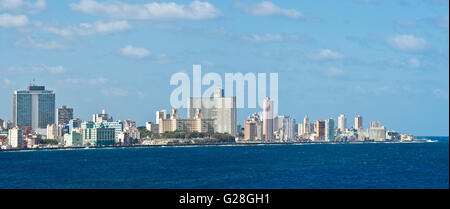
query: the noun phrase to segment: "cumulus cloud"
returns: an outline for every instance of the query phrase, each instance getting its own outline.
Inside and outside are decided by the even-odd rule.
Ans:
[[[156,63],[161,64],[168,63],[169,59],[167,55],[162,53],[160,54],[154,54],[152,53],[148,50],[144,48],[132,46],[133,45],[127,45],[124,47],[119,49],[118,52],[122,55],[133,58],[138,59],[144,59],[144,58]]]
[[[285,9],[281,8],[274,4],[268,1],[262,1],[258,3],[248,3],[236,2],[234,6],[242,10],[247,13],[258,16],[280,15],[295,19],[302,18],[302,14],[298,11],[294,9]]]
[[[58,35],[62,36],[85,35],[108,34],[127,30],[131,29],[131,25],[126,21],[112,21],[108,22],[98,21],[93,23],[81,23],[78,25],[73,25],[65,27],[56,27],[48,26],[44,27],[44,31]]]
[[[25,48],[34,48],[50,50],[58,50],[65,49],[67,48],[63,45],[55,41],[51,41],[39,40],[34,39],[30,37],[25,38],[27,39],[20,40],[15,42],[15,46]]]
[[[410,58],[408,59],[401,60],[395,59],[397,60],[392,60],[388,63],[392,66],[395,67],[399,67],[416,68],[420,68],[421,66],[422,65],[420,60],[416,58]]]
[[[23,15],[13,15],[6,13],[2,14],[0,14],[0,27],[19,27],[27,25],[29,22],[27,16]]]
[[[79,2],[70,4],[71,9],[79,11],[88,14],[106,16],[111,18],[130,19],[177,19],[198,20],[211,19],[219,17],[221,13],[215,6],[208,2],[194,1],[186,5],[183,5],[172,2],[165,3],[161,2],[154,2],[146,4],[128,4],[117,1],[111,2],[98,2],[94,0],[82,0]]]
[[[27,10],[30,12],[35,12],[46,8],[46,1],[44,0],[37,0],[33,2],[32,1],[16,0],[0,0],[0,10]]]
[[[317,52],[307,55],[308,58],[315,60],[334,60],[343,58],[343,55],[337,52],[333,51],[329,49],[322,49]]]
[[[429,46],[426,40],[422,38],[407,34],[402,34],[404,35],[400,35],[390,36],[387,40],[388,44],[392,47],[398,50],[403,51],[409,52],[420,51],[425,49]]]
[[[120,49],[119,51],[121,54],[129,57],[138,58],[138,59],[147,57],[151,54],[150,53],[147,49],[144,48],[134,47],[130,45],[126,45],[125,47]]]

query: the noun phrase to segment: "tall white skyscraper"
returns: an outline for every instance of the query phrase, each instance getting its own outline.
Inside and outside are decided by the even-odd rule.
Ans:
[[[268,141],[272,141],[273,137],[273,117],[274,119],[273,112],[273,105],[274,103],[272,99],[268,98],[267,97],[264,101],[263,108],[263,133],[265,136],[265,140]]]
[[[304,124],[303,122],[304,127],[303,128],[303,133],[306,134],[312,133],[311,132],[310,123],[308,115],[306,114],[304,118]]]
[[[45,86],[40,86],[30,85],[27,90],[15,90],[13,97],[13,120],[14,126],[25,127],[30,127],[34,130],[38,131],[39,130],[46,130],[48,124],[55,124],[55,95],[53,91],[45,89]]]
[[[159,124],[161,118],[162,119],[167,119],[167,113],[165,109],[157,111],[156,112],[156,124]]]
[[[355,117],[354,122],[354,128],[359,131],[362,131],[363,129],[363,124],[362,117],[363,116],[359,115]]]
[[[344,132],[346,130],[347,126],[347,120],[344,114],[341,114],[338,118],[338,127],[340,130],[340,131]]]

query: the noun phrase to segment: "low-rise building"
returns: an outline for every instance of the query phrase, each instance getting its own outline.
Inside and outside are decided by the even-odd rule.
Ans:
[[[64,145],[67,146],[79,146],[83,145],[83,138],[82,134],[81,134],[77,132],[71,132],[73,133],[68,133],[64,135]]]
[[[164,133],[168,131],[185,130],[186,132],[190,132],[209,133],[214,132],[214,119],[203,119],[202,117],[200,108],[197,109],[197,113],[195,117],[192,119],[180,119],[178,116],[177,109],[173,107],[172,113],[169,119],[160,119],[159,126],[159,133]]]
[[[8,134],[8,144],[13,148],[20,149],[24,148],[23,147],[22,130],[19,127],[16,127],[9,129]]]

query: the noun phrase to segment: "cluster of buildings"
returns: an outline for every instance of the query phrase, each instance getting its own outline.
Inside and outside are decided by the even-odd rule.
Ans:
[[[2,149],[16,149],[31,148],[39,146],[43,140],[57,146],[84,146],[88,145],[97,146],[111,146],[119,144],[128,144],[140,138],[140,133],[136,126],[136,122],[129,120],[123,120],[113,121],[113,118],[109,116],[105,110],[98,114],[93,114],[92,121],[83,121],[78,118],[74,118],[74,109],[66,106],[55,108],[55,93],[50,90],[46,90],[44,86],[29,85],[27,90],[15,90],[13,97],[13,121],[4,121],[0,119],[0,144]]]
[[[332,142],[373,141],[377,142],[390,141],[411,141],[414,139],[414,135],[403,134],[393,131],[387,131],[385,127],[378,121],[374,121],[370,122],[370,126],[368,129],[364,129],[363,124],[363,118],[360,114],[354,117],[354,126],[350,127],[347,126],[347,117],[342,113],[338,118],[336,127],[333,117],[326,120],[318,120],[311,123],[307,114],[304,118],[303,123],[299,123],[297,126],[298,133],[297,134],[297,139],[304,141],[323,142]]]
[[[169,114],[165,109],[156,111],[155,122],[147,122],[145,127],[148,131],[159,134],[181,130],[188,132],[211,133],[225,133],[235,137],[237,142],[339,142],[362,141],[408,141],[413,140],[414,136],[401,134],[394,131],[388,131],[378,122],[371,122],[369,129],[364,129],[362,116],[358,115],[354,119],[354,126],[348,128],[346,116],[342,114],[337,118],[337,125],[333,118],[311,122],[307,114],[303,119],[303,123],[296,123],[295,119],[285,115],[274,115],[274,101],[269,98],[265,98],[262,112],[252,113],[244,123],[243,127],[237,123],[236,97],[225,97],[223,89],[216,89],[213,96],[209,98],[199,97],[192,97],[188,99],[187,118],[180,118],[177,108],[173,108]],[[57,146],[109,146],[142,143],[139,130],[134,121],[130,120],[114,120],[105,110],[92,116],[92,121],[83,121],[78,118],[74,118],[74,109],[66,106],[55,108],[55,93],[40,86],[30,84],[27,90],[15,90],[13,97],[13,121],[0,121],[0,144],[3,149],[17,148],[15,149],[30,148],[42,145],[42,140],[50,141]]]

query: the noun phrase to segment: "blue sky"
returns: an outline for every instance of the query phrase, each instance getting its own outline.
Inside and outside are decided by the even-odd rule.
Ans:
[[[115,119],[134,119],[141,125],[146,121],[153,121],[157,109],[170,109],[169,95],[175,87],[169,85],[170,76],[176,72],[192,73],[192,64],[203,64],[203,73],[214,72],[221,74],[239,72],[279,72],[279,113],[291,116],[300,122],[307,113],[312,120],[335,118],[342,113],[348,116],[349,125],[353,125],[353,117],[361,113],[366,128],[370,121],[381,121],[387,128],[417,135],[449,135],[449,1],[437,0],[393,1],[387,0],[297,1],[133,1],[70,0],[66,1],[46,0],[0,0],[0,119],[12,119],[12,95],[14,90],[25,88],[34,77],[37,83],[45,85],[56,92],[57,106],[66,105],[75,109],[75,116],[86,120],[105,107]],[[260,109],[238,109],[239,124],[251,113]]]

